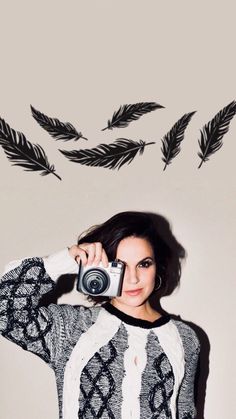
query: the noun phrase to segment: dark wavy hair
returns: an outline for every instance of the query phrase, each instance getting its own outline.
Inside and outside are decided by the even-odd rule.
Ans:
[[[84,243],[101,242],[103,247],[106,252],[109,261],[115,260],[118,246],[121,240],[127,237],[132,236],[145,239],[151,244],[154,253],[157,270],[157,275],[160,275],[162,279],[162,285],[156,294],[159,298],[163,296],[170,295],[179,284],[181,273],[181,259],[184,259],[186,254],[184,249],[177,241],[173,235],[168,221],[162,216],[153,213],[134,211],[127,211],[116,214],[100,225],[95,225],[90,228],[79,236],[78,240],[78,244]],[[109,297],[95,297],[90,296],[87,298],[95,303],[101,303],[109,300]]]

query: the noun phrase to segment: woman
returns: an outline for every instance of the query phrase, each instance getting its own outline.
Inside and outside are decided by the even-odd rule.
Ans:
[[[141,418],[180,419],[191,419],[195,417],[194,394],[194,380],[199,351],[199,342],[194,331],[182,322],[161,314],[150,302],[156,293],[156,298],[169,293],[172,274],[169,269],[172,256],[171,249],[161,237],[150,214],[139,212],[123,212],[114,216],[99,226],[95,226],[78,239],[78,244],[45,258],[31,258],[9,263],[1,282],[1,318],[0,327],[3,335],[23,348],[38,355],[52,367],[55,373],[58,392],[60,419],[90,418],[135,419]],[[55,280],[61,275],[67,273],[77,273],[79,261],[84,266],[96,266],[100,263],[105,267],[116,258],[125,264],[125,270],[121,295],[110,298],[103,298],[102,304],[89,307],[51,304],[47,307],[40,306],[39,301],[41,296],[52,289]],[[96,297],[89,298],[97,303]]]

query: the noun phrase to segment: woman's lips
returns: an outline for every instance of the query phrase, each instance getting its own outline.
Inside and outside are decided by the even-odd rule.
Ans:
[[[142,289],[135,289],[137,290],[131,290],[130,291],[128,290],[124,292],[130,296],[136,296],[141,293]]]

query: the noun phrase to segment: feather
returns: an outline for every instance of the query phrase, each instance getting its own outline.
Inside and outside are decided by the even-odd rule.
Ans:
[[[121,105],[117,112],[116,110],[113,114],[112,120],[108,120],[108,124],[107,127],[103,128],[102,131],[106,130],[107,129],[113,129],[114,127],[119,128],[123,128],[128,126],[130,122],[139,119],[142,115],[155,110],[159,108],[164,108],[164,107],[154,102],[140,102],[142,103],[130,104],[126,104],[122,106]]]
[[[223,144],[222,141],[223,136],[227,133],[229,128],[229,124],[236,112],[236,101],[233,101],[230,103],[216,114],[214,118],[205,125],[201,131],[201,138],[198,142],[200,147],[201,152],[198,152],[198,156],[201,158],[201,162],[198,167],[199,168],[201,167],[202,163],[207,161],[211,155],[221,148]]]
[[[87,138],[83,137],[81,132],[77,132],[77,131],[73,125],[69,123],[64,123],[55,118],[51,118],[49,117],[37,110],[31,105],[31,107],[32,115],[42,128],[44,128],[51,136],[57,140],[61,140],[68,141],[72,140],[77,141],[80,137],[87,141]]]
[[[84,149],[71,151],[59,150],[63,155],[73,162],[79,163],[83,165],[105,167],[110,169],[114,169],[119,168],[125,164],[130,164],[138,152],[141,154],[144,152],[144,147],[150,144],[154,144],[154,142],[146,143],[141,140],[139,142],[123,138],[118,138],[114,143],[108,144],[101,144],[95,148],[89,149]]]
[[[0,144],[3,148],[7,157],[10,161],[14,162],[13,166],[20,166],[25,168],[25,171],[42,171],[41,175],[44,176],[51,173],[55,175],[58,179],[62,180],[55,172],[54,165],[50,165],[48,161],[47,157],[44,151],[41,146],[37,144],[35,145],[29,142],[26,138],[23,133],[16,131],[9,126],[4,120],[5,119],[0,118]]]
[[[191,112],[184,115],[177,121],[171,129],[164,137],[162,140],[162,147],[161,151],[162,151],[164,157],[162,159],[165,163],[164,169],[162,170],[165,170],[168,164],[169,165],[170,164],[172,159],[178,155],[180,151],[181,150],[180,145],[184,137],[184,132],[187,126],[195,112]]]

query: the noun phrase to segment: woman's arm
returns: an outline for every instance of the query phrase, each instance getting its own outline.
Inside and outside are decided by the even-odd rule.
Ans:
[[[55,284],[52,278],[55,280],[63,273],[75,273],[78,269],[78,265],[75,260],[69,253],[68,248],[64,250],[48,257],[44,258],[30,258],[19,261],[12,261],[5,269],[4,274],[0,281],[0,331],[3,336],[22,347],[23,349],[31,351],[39,356],[48,363],[52,362],[56,355],[58,348],[58,342],[56,342],[60,337],[65,335],[65,330],[68,326],[65,317],[69,316],[69,311],[74,309],[70,306],[59,306],[52,304],[48,307],[40,307],[39,304],[42,295],[53,289]]]
[[[6,266],[3,276],[0,281],[0,333],[5,337],[25,349],[34,353],[53,366],[59,358],[64,345],[69,342],[76,327],[76,335],[87,329],[93,320],[93,315],[91,310],[82,306],[78,308],[68,305],[61,305],[51,304],[47,307],[40,307],[39,303],[42,296],[53,289],[55,285],[54,281],[61,275],[67,273],[77,273],[79,259],[84,264],[89,263],[99,264],[101,260],[106,267],[108,263],[107,255],[102,247],[101,243],[86,243],[79,245],[74,245],[50,256],[42,258],[29,258],[12,262]]]
[[[200,344],[196,334],[190,327],[183,323],[178,322],[179,324],[179,329],[182,339],[184,345],[185,357],[185,371],[184,375],[179,391],[177,403],[177,419],[193,419],[196,417],[195,396],[195,379],[199,356],[200,348]]]

